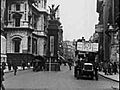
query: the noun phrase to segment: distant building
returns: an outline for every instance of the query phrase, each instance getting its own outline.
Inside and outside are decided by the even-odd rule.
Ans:
[[[65,59],[67,59],[72,58],[72,60],[75,56],[75,46],[73,42],[74,41],[65,40],[67,41],[63,41],[63,55]]]

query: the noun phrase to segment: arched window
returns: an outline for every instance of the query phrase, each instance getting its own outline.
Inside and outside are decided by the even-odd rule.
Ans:
[[[15,38],[13,39],[14,45],[14,52],[20,53],[18,52],[20,52],[20,48],[21,40],[20,38]]]

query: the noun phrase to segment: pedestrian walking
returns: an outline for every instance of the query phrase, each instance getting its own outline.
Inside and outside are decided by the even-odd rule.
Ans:
[[[34,59],[32,63],[33,69],[34,72],[36,69],[36,61]]]
[[[45,58],[43,58],[41,63],[42,67],[42,71],[46,70],[45,69]]]
[[[27,65],[28,69],[30,69],[30,62],[28,62]]]
[[[72,59],[68,59],[68,62],[69,70],[71,70],[72,64]]]
[[[112,74],[112,70],[113,66],[111,62],[109,62],[108,65],[108,72],[111,76]]]
[[[16,64],[13,64],[14,75],[16,75],[18,67]]]
[[[12,63],[12,61],[9,61],[8,63],[8,67],[9,71],[11,71]]]
[[[99,65],[99,71],[102,71],[103,69],[103,62],[100,62]]]
[[[94,65],[95,77],[96,80],[98,80],[98,69],[99,65],[97,61],[95,59]]]
[[[4,71],[0,62],[0,67],[1,79],[1,83],[0,88],[3,90],[5,90],[5,88],[3,84],[4,78]]]
[[[104,62],[104,71],[105,75],[108,75],[108,63],[106,62]]]
[[[35,66],[35,70],[36,72],[39,71],[39,67],[40,67],[39,63],[36,59]]]
[[[2,63],[2,69],[5,70],[6,68],[6,64],[4,60]]]
[[[23,65],[21,65],[23,69],[24,71],[25,69],[26,64],[24,60],[22,60],[21,64]]]
[[[44,56],[44,61],[43,70],[45,71],[46,70],[46,66],[47,58],[48,57]]]
[[[117,70],[117,65],[115,61],[113,64],[113,72],[115,75],[118,71]]]

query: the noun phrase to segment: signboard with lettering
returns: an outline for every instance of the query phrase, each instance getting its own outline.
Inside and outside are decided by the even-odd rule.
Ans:
[[[54,36],[50,36],[50,56],[54,56]]]
[[[86,42],[77,42],[77,50],[82,51],[95,52],[99,51],[98,50],[98,43],[94,43]]]
[[[92,51],[94,52],[98,51],[98,43],[92,43]]]
[[[77,42],[77,50],[83,51],[83,43],[81,42]]]

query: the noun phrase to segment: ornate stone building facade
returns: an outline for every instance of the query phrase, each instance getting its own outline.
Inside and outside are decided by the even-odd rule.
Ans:
[[[120,37],[118,36],[120,36],[119,21],[118,23],[119,19],[120,12],[119,9],[119,0],[97,0],[97,11],[99,15],[99,22],[97,26],[100,26],[96,28],[98,29],[96,30],[101,29],[100,33],[99,34],[99,40],[101,40],[104,42],[101,42],[102,47],[103,46],[100,50],[103,50],[100,52],[104,52],[102,53],[104,57],[103,56],[103,61],[118,62],[119,62],[119,41]]]
[[[27,62],[31,61],[33,58],[33,56],[39,55],[44,56],[42,55],[46,55],[47,51],[47,25],[48,13],[46,7],[47,0],[7,0],[6,14],[5,23],[4,29],[7,35],[6,34],[7,40],[7,51],[8,61],[12,61],[17,63],[19,65],[21,62],[21,60],[25,60]]]
[[[1,0],[1,51],[0,49],[1,53],[1,62],[5,61],[5,63],[7,59],[6,52],[6,39],[4,31],[4,20],[5,16],[4,18],[5,14],[6,4],[6,0]]]

